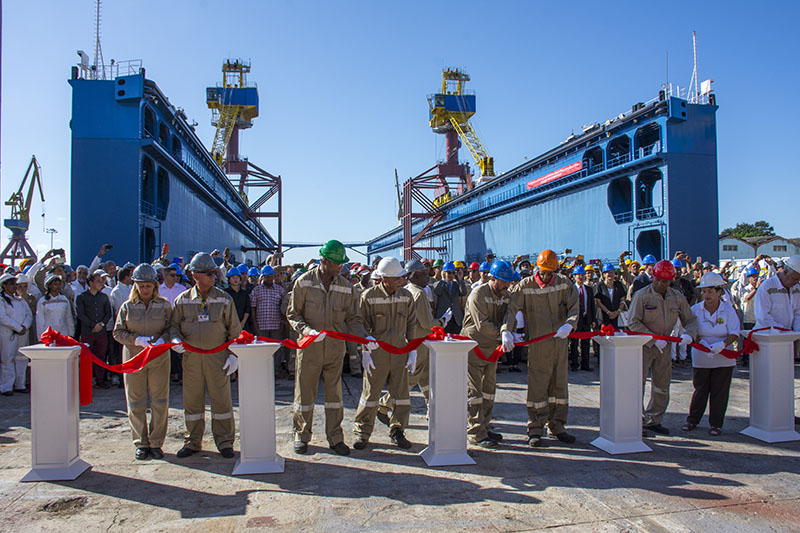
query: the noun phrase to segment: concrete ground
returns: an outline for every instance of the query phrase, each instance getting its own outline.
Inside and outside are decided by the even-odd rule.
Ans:
[[[278,452],[286,458],[285,473],[232,478],[233,459],[225,460],[216,451],[207,429],[205,451],[182,461],[173,455],[182,445],[181,387],[173,385],[165,461],[135,461],[122,390],[95,391],[94,403],[81,410],[81,454],[93,467],[72,482],[18,483],[31,466],[29,396],[0,397],[0,527],[5,531],[224,531],[265,529],[331,531],[371,529],[405,531],[439,530],[522,531],[552,528],[568,531],[800,531],[800,442],[769,445],[738,434],[748,423],[748,373],[743,369],[736,370],[723,436],[710,437],[705,419],[691,434],[680,431],[691,395],[691,368],[679,368],[673,373],[672,400],[665,422],[672,434],[647,440],[654,452],[612,457],[588,444],[598,433],[599,371],[570,373],[570,427],[579,442],[566,446],[551,438],[543,449],[526,446],[525,373],[500,372],[495,427],[506,436],[498,450],[469,449],[478,465],[429,469],[418,455],[427,441],[425,406],[420,393],[413,394],[411,425],[406,435],[415,445],[409,452],[392,447],[385,427],[378,423],[369,448],[342,458],[331,453],[324,438],[323,410],[317,405],[311,455],[296,456],[291,449],[292,384],[284,380],[277,383]],[[344,378],[346,443],[352,444],[352,423],[361,387],[360,379]]]

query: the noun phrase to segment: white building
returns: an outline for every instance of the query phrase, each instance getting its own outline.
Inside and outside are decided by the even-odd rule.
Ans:
[[[800,239],[790,239],[779,236],[757,237],[746,237],[742,239],[730,236],[724,236],[719,238],[719,252],[720,262],[739,259],[751,259],[756,257],[757,255],[762,254],[775,258],[786,258],[790,256],[800,254]]]

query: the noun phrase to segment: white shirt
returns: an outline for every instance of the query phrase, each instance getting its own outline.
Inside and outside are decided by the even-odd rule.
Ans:
[[[729,335],[739,335],[741,327],[737,313],[731,305],[721,301],[716,311],[712,314],[706,309],[703,300],[691,307],[698,323],[698,341],[703,341],[710,346],[723,340]],[[716,368],[736,365],[736,360],[727,358],[723,355],[702,352],[695,349],[692,353],[692,361],[693,367],[702,368]]]
[[[790,289],[786,289],[781,282],[779,277],[775,275],[762,282],[758,289],[754,298],[755,302],[755,309],[756,329],[776,326],[800,332],[800,285],[795,285]]]
[[[173,307],[175,300],[180,294],[186,290],[186,287],[179,283],[175,283],[172,288],[168,288],[165,284],[161,284],[159,288],[159,295],[164,298],[168,300]]]
[[[113,314],[115,318],[124,302],[128,300],[133,286],[132,284],[126,285],[123,283],[119,283],[111,290],[110,299],[110,303],[112,308]]]
[[[76,303],[78,295],[88,290],[88,282],[89,281],[85,282],[85,286],[81,285],[81,283],[77,280],[76,280],[69,284],[72,289],[75,299]]]
[[[72,336],[75,329],[71,306],[66,296],[60,293],[58,296],[45,299],[44,297],[40,298],[37,304],[36,324],[37,330],[37,337],[41,337],[42,333],[49,327],[50,327],[64,335]]]

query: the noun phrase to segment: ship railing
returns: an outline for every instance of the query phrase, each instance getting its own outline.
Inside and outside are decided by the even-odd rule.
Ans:
[[[113,79],[122,76],[138,75],[141,72],[143,65],[141,58],[134,60],[125,60],[119,61],[111,60],[110,64],[97,66],[95,79]]]
[[[607,168],[610,169],[628,162],[631,160],[630,154],[623,154],[619,156],[611,159],[607,162]]]
[[[616,223],[620,224],[625,223],[629,223],[633,221],[633,211],[629,211],[621,213],[614,214],[614,219]]]
[[[641,147],[636,151],[635,155],[635,159],[640,159],[647,156],[651,155],[656,152],[660,151],[660,141],[657,141],[652,144],[647,146]]]
[[[646,207],[648,208],[636,209],[636,216],[638,220],[643,220],[655,218],[659,217],[661,215],[660,210],[653,207]]]

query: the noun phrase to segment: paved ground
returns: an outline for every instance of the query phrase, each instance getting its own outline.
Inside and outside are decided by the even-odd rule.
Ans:
[[[672,386],[673,397],[665,424],[673,429],[672,435],[648,440],[655,452],[613,457],[587,444],[597,435],[599,387],[597,370],[570,374],[570,423],[579,443],[569,446],[550,440],[546,448],[533,450],[525,442],[525,374],[499,373],[497,427],[507,438],[498,451],[470,450],[477,466],[429,469],[417,455],[427,441],[424,400],[415,394],[409,439],[416,443],[410,453],[393,448],[384,427],[379,425],[369,449],[344,458],[330,454],[323,435],[315,434],[310,456],[295,456],[291,449],[291,383],[278,382],[278,450],[287,459],[285,473],[241,478],[229,476],[235,461],[219,457],[208,434],[208,451],[180,461],[173,455],[181,446],[182,417],[180,387],[172,386],[169,434],[163,461],[134,461],[122,390],[96,391],[94,403],[81,411],[81,456],[94,466],[73,482],[19,484],[30,465],[30,422],[27,395],[0,399],[0,523],[3,531],[198,531],[222,531],[267,529],[333,531],[369,529],[406,531],[437,530],[519,531],[554,528],[570,531],[800,531],[800,442],[770,445],[737,434],[747,425],[748,401],[747,371],[737,369],[723,436],[710,438],[705,421],[689,435],[680,431],[691,394],[691,369],[676,369]],[[348,444],[361,380],[345,378],[345,426]],[[323,428],[321,408],[316,410],[315,428]]]

